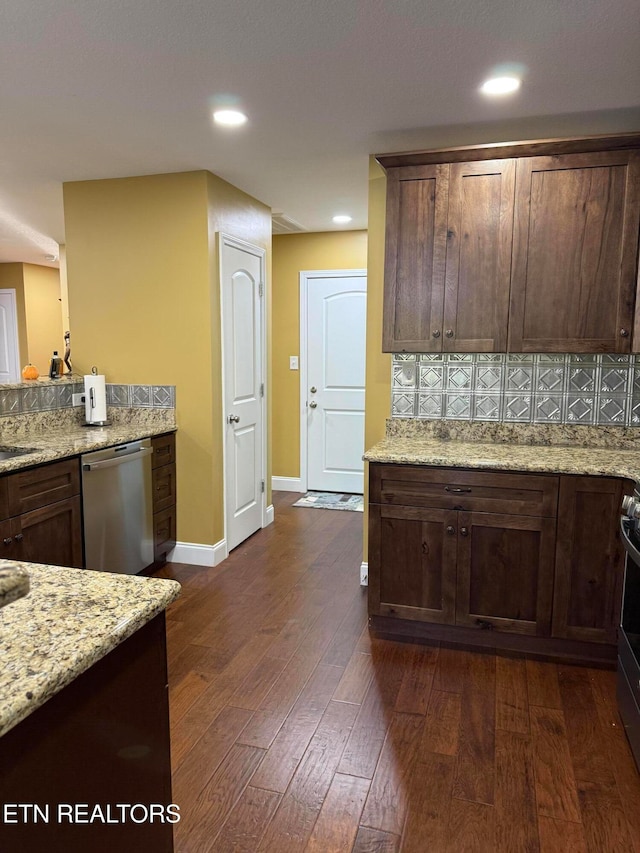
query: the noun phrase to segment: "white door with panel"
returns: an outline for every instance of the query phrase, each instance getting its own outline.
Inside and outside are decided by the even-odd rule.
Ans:
[[[306,367],[307,465],[307,489],[311,491],[328,491],[363,494],[364,479],[362,455],[364,451],[365,349],[366,337],[366,274],[358,274],[306,273],[306,296],[307,314],[306,329],[307,351]]]
[[[263,405],[263,333],[262,306],[264,251],[221,235],[220,243],[222,307],[224,391],[226,541],[228,550],[233,549],[263,525],[264,482],[263,463],[264,426]]]
[[[0,383],[15,383],[20,381],[20,373],[17,316],[16,292],[12,289],[2,289],[0,293]]]

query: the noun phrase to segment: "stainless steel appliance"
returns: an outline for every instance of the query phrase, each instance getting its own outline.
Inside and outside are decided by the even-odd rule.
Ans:
[[[86,569],[134,574],[149,566],[153,561],[152,478],[151,463],[152,449],[150,439],[128,443],[81,456],[85,550]]]
[[[621,617],[621,626],[618,639],[618,669],[617,696],[619,712],[637,765],[640,770],[640,492],[637,486],[634,495],[625,497],[623,501],[623,514],[621,521],[622,540],[626,551],[625,576]]]

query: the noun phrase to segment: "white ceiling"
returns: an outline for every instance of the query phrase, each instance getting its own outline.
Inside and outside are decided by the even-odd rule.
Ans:
[[[366,228],[368,154],[444,144],[640,129],[640,23],[637,0],[313,0],[3,0],[0,10],[0,260],[41,262],[64,238],[61,182],[198,169],[211,170],[312,231],[332,230],[332,214],[346,211],[354,216],[350,227]],[[478,94],[478,86],[497,64],[516,62],[524,67],[523,87],[519,94],[492,103]],[[235,96],[251,118],[243,130],[223,131],[212,126],[210,110],[224,94]]]

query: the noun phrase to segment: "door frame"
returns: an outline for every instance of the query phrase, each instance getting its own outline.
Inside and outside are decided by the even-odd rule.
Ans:
[[[299,331],[299,360],[300,382],[299,386],[300,404],[300,491],[306,494],[308,479],[308,446],[307,417],[308,359],[307,355],[308,339],[307,331],[308,317],[308,291],[314,280],[330,278],[360,277],[367,278],[367,269],[358,268],[356,269],[324,270],[307,270],[299,272],[299,302],[300,308]]]
[[[8,295],[11,304],[12,318],[12,331],[14,336],[13,345],[10,353],[10,357],[14,363],[14,368],[13,372],[15,377],[12,381],[17,383],[21,381],[20,366],[20,343],[18,323],[17,296],[15,288],[1,288],[0,293]]]
[[[262,290],[260,301],[260,327],[261,343],[260,347],[261,365],[260,378],[265,391],[261,399],[262,445],[261,478],[265,485],[261,500],[261,524],[262,528],[273,522],[273,508],[267,506],[267,447],[268,443],[267,400],[268,389],[267,382],[266,302],[266,249],[253,244],[222,231],[216,233],[218,258],[219,284],[221,374],[222,443],[224,547],[224,560],[228,555],[227,481],[226,448],[225,379],[224,317],[223,280],[223,247],[226,246],[244,251],[258,258],[260,262],[260,275]]]

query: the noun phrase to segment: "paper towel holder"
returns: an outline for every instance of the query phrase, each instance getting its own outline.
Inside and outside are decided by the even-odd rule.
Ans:
[[[91,367],[91,376],[85,376],[85,426],[96,427],[108,426],[110,422],[106,418],[106,398],[104,377],[100,377],[102,380],[102,399],[98,400],[95,386],[87,387],[87,380],[98,376],[98,370],[96,366]],[[93,411],[97,408],[101,413],[104,413],[102,418],[94,416]]]

